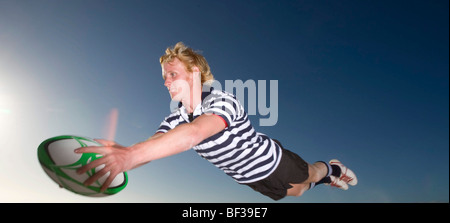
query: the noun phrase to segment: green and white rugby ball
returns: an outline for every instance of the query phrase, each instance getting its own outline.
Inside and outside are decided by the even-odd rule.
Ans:
[[[101,197],[116,194],[125,188],[128,182],[128,177],[126,171],[117,175],[109,187],[102,193],[99,191],[102,185],[109,175],[109,173],[99,179],[94,183],[89,186],[84,186],[83,182],[98,171],[102,169],[103,165],[90,170],[83,174],[77,174],[76,170],[82,166],[87,164],[92,161],[101,157],[101,155],[93,153],[87,153],[79,154],[74,152],[74,150],[81,147],[94,146],[100,146],[102,145],[90,138],[70,135],[65,135],[61,136],[53,137],[42,142],[38,148],[38,158],[41,165],[44,170],[49,177],[58,184],[68,190],[81,195],[96,197]]]

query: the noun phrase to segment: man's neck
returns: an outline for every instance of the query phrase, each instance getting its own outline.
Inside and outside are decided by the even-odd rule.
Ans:
[[[193,113],[193,112],[197,106],[201,103],[201,87],[200,89],[194,92],[191,92],[190,100],[188,101],[183,101],[182,103],[185,108],[186,108],[188,114],[189,113]],[[190,103],[191,102],[193,103]]]

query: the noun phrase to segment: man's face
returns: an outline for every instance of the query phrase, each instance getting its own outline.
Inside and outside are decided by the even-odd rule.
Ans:
[[[189,100],[193,83],[192,80],[192,74],[187,71],[184,64],[176,57],[172,62],[162,64],[162,68],[163,76],[165,80],[164,84],[168,89],[172,100],[177,101],[182,101]]]

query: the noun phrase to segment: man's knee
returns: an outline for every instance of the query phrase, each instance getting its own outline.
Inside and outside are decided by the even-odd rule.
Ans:
[[[299,197],[303,195],[303,191],[297,191],[293,193],[291,193],[293,194],[288,196],[292,196]]]
[[[291,184],[293,187],[289,189],[288,188],[287,195],[290,196],[294,196],[298,197],[303,195],[303,194],[309,187],[309,185],[301,184]],[[305,187],[308,186],[308,188]]]

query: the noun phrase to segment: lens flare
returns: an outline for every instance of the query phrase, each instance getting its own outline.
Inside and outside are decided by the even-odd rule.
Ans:
[[[6,115],[11,114],[11,110],[9,109],[4,108],[0,108],[0,113],[4,114],[8,114]]]
[[[106,124],[104,130],[103,137],[108,140],[114,141],[117,128],[117,127],[119,112],[117,108],[113,108],[108,115],[106,122]]]

